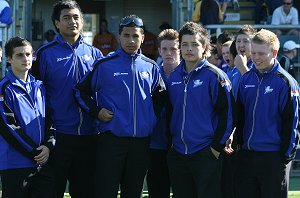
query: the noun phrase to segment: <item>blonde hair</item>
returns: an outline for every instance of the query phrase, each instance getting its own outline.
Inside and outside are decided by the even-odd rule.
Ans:
[[[267,44],[273,52],[275,50],[277,51],[279,50],[280,44],[279,40],[275,33],[274,33],[270,31],[265,29],[260,29],[262,30],[258,31],[252,39],[252,43],[263,44]]]
[[[223,42],[222,47],[230,47],[233,41],[228,41],[224,43]]]

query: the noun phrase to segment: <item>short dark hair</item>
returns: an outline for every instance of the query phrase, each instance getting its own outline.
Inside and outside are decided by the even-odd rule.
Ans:
[[[183,35],[199,35],[200,39],[201,40],[199,40],[201,44],[206,46],[203,56],[206,57],[207,57],[210,55],[210,51],[211,47],[209,34],[208,33],[206,29],[201,25],[197,23],[193,22],[186,22],[179,31],[179,42],[181,46],[181,44]]]
[[[14,49],[18,47],[29,46],[32,48],[32,46],[30,42],[24,38],[20,37],[14,37],[10,39],[6,42],[5,47],[5,51],[6,57],[10,57],[10,59],[13,55],[14,51]]]
[[[252,39],[256,33],[258,31],[250,25],[245,25],[237,32],[236,37],[239,35],[243,34],[248,36]]]
[[[233,57],[236,57],[238,53],[236,47],[236,40],[234,40],[231,44],[229,50],[231,55],[232,53]]]
[[[77,2],[73,0],[61,0],[59,1],[53,5],[52,20],[54,26],[57,32],[59,32],[59,30],[56,26],[55,23],[56,19],[58,21],[60,21],[61,10],[62,11],[64,9],[78,9],[80,13],[81,17],[83,17],[81,9]]]
[[[176,30],[172,29],[166,29],[162,31],[161,31],[158,36],[157,39],[159,48],[161,45],[161,41],[164,40],[178,40],[179,38],[179,34]]]
[[[137,27],[141,28],[142,35],[144,32],[144,27],[142,19],[136,15],[133,14],[131,15],[126,16],[120,20],[119,29],[119,34],[121,34],[121,31],[122,33],[124,27]],[[122,24],[123,21],[125,21],[128,20],[130,21],[131,20],[133,21],[125,25]],[[137,21],[141,22],[141,25],[136,24],[135,20],[139,20]]]
[[[234,40],[234,35],[230,32],[226,30],[222,32],[217,38],[217,43],[222,44],[223,44],[228,41]]]

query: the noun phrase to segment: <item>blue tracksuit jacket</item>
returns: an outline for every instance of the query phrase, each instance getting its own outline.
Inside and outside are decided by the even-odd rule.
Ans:
[[[297,144],[299,140],[298,125],[299,89],[298,84],[287,71],[284,70],[276,60],[274,66],[268,71],[261,73],[254,67],[242,76],[239,87],[238,102],[238,124],[236,133],[237,133],[239,144],[241,144],[243,149],[253,151],[277,151],[281,152],[283,160],[288,161],[294,157]]]
[[[208,146],[210,146],[219,151],[223,149],[226,141],[231,134],[232,126],[232,113],[231,94],[230,92],[231,86],[227,76],[222,70],[211,64],[206,60],[202,60],[196,68],[189,73],[186,72],[185,67],[185,63],[183,60],[180,64],[171,74],[168,80],[168,90],[173,110],[170,127],[173,143],[173,148],[178,152],[182,154],[192,154],[203,149]]]
[[[77,83],[83,78],[86,73],[90,71],[95,60],[102,57],[102,53],[97,49],[85,43],[81,36],[73,46],[66,42],[59,33],[55,40],[41,47],[35,54],[36,58],[33,64],[32,71],[33,75],[44,82],[46,88],[47,100],[47,105],[51,108],[53,126],[56,130],[56,132],[61,133],[75,135],[88,135],[97,133],[96,126],[96,120],[81,110],[74,96],[74,92],[73,90]]]
[[[26,83],[15,77],[15,76],[11,70],[9,70],[5,77],[0,81],[0,111],[1,115],[0,120],[0,170],[35,167],[36,163],[32,158],[41,152],[35,149],[41,145],[46,145],[50,150],[53,146],[53,133],[45,129],[45,90],[41,81],[36,81],[33,76],[29,75]]]
[[[148,137],[150,134],[156,122],[156,118],[154,112],[152,99],[152,95],[162,80],[159,73],[159,69],[155,62],[141,54],[129,55],[123,49],[119,48],[115,53],[110,56],[97,61],[94,66],[93,71],[89,73],[83,81],[76,87],[76,97],[80,105],[84,109],[97,119],[100,108],[106,108],[114,113],[113,119],[109,122],[103,122],[99,121],[99,132],[105,132],[110,131],[115,135],[121,137]]]

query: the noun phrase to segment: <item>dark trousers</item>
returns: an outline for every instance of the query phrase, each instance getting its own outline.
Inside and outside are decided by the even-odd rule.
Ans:
[[[236,157],[236,152],[235,152],[229,155],[225,153],[223,154],[222,171],[222,180],[221,178],[222,184],[222,192],[223,198],[234,198],[236,197],[235,192],[235,187],[234,189],[235,183],[234,178],[235,180],[236,165],[236,161],[237,155]]]
[[[167,150],[151,149],[150,150],[150,161],[148,170],[147,175],[147,184],[148,188],[149,198],[169,198],[170,196],[170,183],[169,172],[167,162]]]
[[[67,179],[69,182],[69,192],[72,198],[94,198],[94,181],[95,167],[96,145],[96,135],[80,136],[74,135],[56,134],[56,143],[53,155],[52,161],[54,169],[55,183],[55,194],[54,198],[63,198],[66,187]]]
[[[221,198],[221,180],[222,164],[221,155],[218,160],[212,153],[210,147],[207,147],[193,154],[187,155],[181,154],[172,149],[168,152],[168,164],[171,183],[174,198]]]
[[[108,132],[98,135],[96,170],[96,198],[113,198],[117,197],[118,191],[120,186],[122,198],[140,198],[142,192],[144,180],[148,166],[149,160],[149,138],[136,138],[118,137],[109,132]]]
[[[237,160],[236,185],[237,198],[288,198],[288,183],[289,179],[290,163],[287,165],[284,164],[280,156],[280,152],[269,152],[239,151]]]
[[[6,170],[1,172],[2,194],[2,198],[53,198],[53,185],[54,183],[52,170],[48,167],[44,167],[37,173],[37,168],[25,168]],[[31,175],[31,177],[27,176]]]

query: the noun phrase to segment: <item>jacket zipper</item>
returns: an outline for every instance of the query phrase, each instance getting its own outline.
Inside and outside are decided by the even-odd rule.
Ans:
[[[76,78],[76,82],[79,83],[80,79],[79,77],[79,73],[78,62],[76,53],[73,47],[68,43],[68,44],[71,48],[73,52],[75,59],[75,68]],[[82,125],[83,119],[82,111],[79,105],[78,107],[79,116],[80,120],[79,118],[79,123],[77,131],[78,136],[79,135],[81,135],[81,131],[80,130]]]
[[[259,96],[259,92],[260,88],[263,78],[263,77],[259,80],[259,78],[257,77],[259,81],[258,89],[257,90],[255,102],[254,108],[252,114],[252,120],[253,118],[252,124],[252,128],[249,138],[247,142],[247,146],[249,150],[251,150],[250,145],[250,141],[252,137],[254,132],[255,120],[255,114],[258,100]]]
[[[33,105],[33,107],[35,114],[37,118],[39,129],[39,135],[40,133],[39,140],[39,146],[41,145],[42,141],[42,133],[41,124],[38,111],[37,112],[36,104],[29,93],[27,91],[25,87],[25,89],[22,87],[18,85],[14,85],[20,87],[22,89],[23,89],[30,99]],[[37,88],[33,91],[35,91],[35,96],[38,89]],[[6,106],[8,107],[7,103]],[[10,107],[9,109],[11,110]]]
[[[189,153],[188,152],[188,148],[183,136],[184,132],[184,128],[186,116],[186,106],[187,90],[187,86],[189,82],[190,78],[191,75],[189,75],[186,81],[184,78],[185,89],[184,87],[184,95],[183,110],[183,118],[181,130],[181,139],[185,147],[185,154]]]
[[[133,85],[133,115],[134,127],[133,125],[134,129],[134,132],[133,137],[136,137],[136,101],[135,86],[135,72],[134,61],[134,57],[132,57],[132,66],[131,70],[132,69]]]

